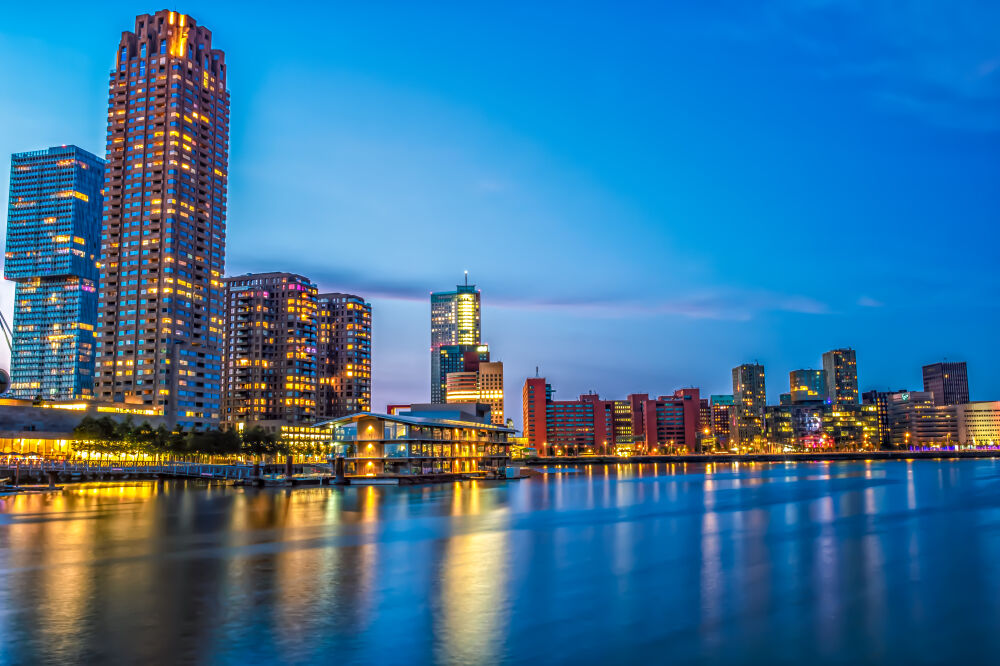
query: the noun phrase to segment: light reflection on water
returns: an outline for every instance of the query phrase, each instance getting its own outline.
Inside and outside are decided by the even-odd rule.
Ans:
[[[199,661],[205,663],[307,662],[448,663],[644,661],[968,661],[990,661],[1000,643],[1000,462],[988,460],[809,464],[593,466],[512,483],[469,482],[442,486],[335,488],[259,491],[186,483],[72,486],[62,493],[0,498],[0,663]]]

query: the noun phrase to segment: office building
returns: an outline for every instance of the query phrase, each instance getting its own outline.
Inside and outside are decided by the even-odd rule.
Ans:
[[[316,309],[317,287],[304,277],[290,273],[270,272],[226,278],[226,327],[223,381],[223,420],[230,428],[250,423],[276,431],[283,425],[302,424],[312,422],[316,415],[317,377],[316,359],[317,343]]]
[[[789,398],[792,405],[806,402],[826,402],[829,396],[826,370],[799,369],[789,373],[789,383],[790,387]]]
[[[139,399],[143,404],[162,407],[168,423],[190,428],[210,428],[219,422],[224,286],[229,129],[229,97],[224,52],[213,48],[212,32],[185,14],[165,10],[136,17],[134,31],[123,32],[115,54],[115,66],[110,75],[104,213],[102,238],[95,396],[104,401]]]
[[[626,453],[658,454],[683,451],[698,452],[701,442],[699,431],[701,401],[698,389],[680,389],[672,395],[652,398],[647,394],[632,394],[623,400],[605,400],[592,393],[582,395],[576,400],[553,400],[553,388],[542,378],[527,378],[523,391],[524,434],[528,444],[544,455],[573,455],[585,453],[605,454]]]
[[[862,404],[875,406],[877,429],[876,440],[879,449],[887,449],[891,448],[888,410],[889,397],[893,393],[874,390],[870,390],[862,394]],[[901,393],[906,391],[898,391]]]
[[[496,425],[504,425],[504,407],[503,362],[476,361],[474,369],[448,373],[446,379],[446,403],[477,403],[488,405],[490,409],[491,421]]]
[[[710,395],[711,411],[711,434],[715,441],[716,447],[723,450],[728,450],[730,443],[730,436],[731,422],[734,404],[734,399],[733,395]]]
[[[94,332],[97,321],[98,259],[103,198],[104,161],[74,146],[63,146],[12,155],[4,270],[4,277],[15,282],[10,397],[24,399],[70,400],[92,397],[95,359]]]
[[[764,409],[766,402],[765,373],[763,364],[752,363],[738,366],[732,370],[734,405],[730,436],[733,444],[739,447],[751,446],[763,438],[765,432]]]
[[[817,401],[805,401],[784,405],[765,407],[765,421],[767,425],[767,441],[770,446],[785,450],[839,450],[844,451],[875,450],[879,448],[878,441],[879,424],[877,406],[871,405],[826,403]]]
[[[478,372],[479,364],[490,361],[490,354],[488,345],[478,344],[456,344],[454,345],[442,345],[433,351],[432,374],[432,381],[437,383],[432,384],[431,403],[442,404],[446,402],[447,392],[447,378],[449,374],[456,372]]]
[[[939,406],[964,404],[969,402],[969,390],[967,374],[967,367],[965,362],[941,362],[924,366],[922,368],[924,392],[932,392],[934,404]]]
[[[371,373],[372,311],[371,304],[356,295],[342,293],[324,293],[317,296],[317,328],[318,332],[317,361],[318,381],[316,415],[318,419],[330,419],[371,410]]]
[[[973,447],[991,447],[1000,446],[1000,401],[981,401],[977,402],[970,402],[955,406],[957,421],[958,440],[963,445]]]
[[[481,295],[474,285],[469,285],[466,274],[466,284],[457,286],[455,291],[431,293],[431,403],[443,403],[445,399],[446,376],[449,371],[459,371],[442,367],[442,360],[448,357],[442,355],[440,350],[444,347],[450,348],[451,361],[455,364],[455,356],[463,354],[467,351],[481,346]]]
[[[848,348],[843,348],[825,352],[822,357],[823,368],[825,372],[828,386],[826,395],[836,404],[859,404],[859,396],[857,367],[855,350]]]
[[[934,446],[953,446],[959,443],[959,436],[956,409],[951,405],[936,405],[934,395],[930,392],[911,392],[907,391],[888,395],[888,412],[891,448],[904,449]]]

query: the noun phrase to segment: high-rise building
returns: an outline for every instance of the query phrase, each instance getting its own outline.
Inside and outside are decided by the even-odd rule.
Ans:
[[[765,432],[764,409],[766,402],[765,373],[763,364],[742,364],[732,370],[734,405],[730,436],[732,442],[738,446],[750,446],[763,437]]]
[[[877,424],[876,441],[879,449],[886,449],[890,448],[890,431],[888,411],[889,400],[892,393],[875,390],[872,390],[862,393],[862,404],[874,406],[877,417]],[[906,391],[900,391],[897,393],[902,393]]]
[[[504,425],[503,362],[482,361],[475,364],[478,369],[447,373],[446,381],[446,403],[463,403],[474,402],[490,406],[491,422],[496,425]]]
[[[789,376],[790,394],[790,402],[794,404],[806,402],[825,402],[829,396],[828,389],[827,374],[825,370],[800,369],[791,371]]]
[[[453,345],[442,345],[432,351],[432,379],[431,404],[440,404],[446,402],[447,390],[447,378],[449,374],[456,372],[468,372],[477,371],[480,363],[490,361],[490,354],[488,345],[480,344],[457,344]]]
[[[959,438],[956,409],[955,405],[935,405],[932,392],[915,392],[905,391],[892,394],[888,397],[888,410],[891,447],[899,449],[936,445],[941,446],[951,446],[959,443]]]
[[[73,145],[12,155],[4,272],[5,278],[15,282],[10,398],[74,399],[93,396],[94,350],[94,331],[97,321],[98,259],[103,198],[104,161]]]
[[[858,404],[859,398],[858,380],[855,349],[843,348],[825,352],[822,357],[823,369],[826,373],[827,389],[827,396],[836,404]]]
[[[711,411],[711,434],[715,441],[717,447],[725,450],[729,449],[730,441],[731,422],[734,405],[734,395],[710,395]]]
[[[441,364],[443,358],[440,352],[442,347],[452,347],[450,353],[453,359],[456,354],[481,345],[481,295],[474,285],[469,285],[466,275],[466,284],[457,286],[455,291],[443,292],[435,292],[431,294],[431,403],[445,403],[445,391],[447,371]],[[459,352],[458,347],[464,348]]]
[[[316,364],[317,342],[316,309],[317,287],[306,278],[295,274],[271,272],[226,278],[226,327],[223,381],[223,420],[230,426],[254,422],[268,428],[311,422],[316,417],[317,372]]]
[[[969,402],[969,390],[967,374],[967,367],[965,362],[941,362],[923,366],[922,370],[923,376],[924,391],[933,393],[933,403],[939,406],[964,404]]]
[[[189,16],[164,10],[137,16],[134,31],[123,32],[115,54],[115,67],[110,76],[104,216],[102,234],[96,380],[96,396],[102,400],[136,400],[163,408],[167,422],[195,428],[211,427],[219,421],[224,288],[229,125],[229,97],[224,52],[212,48],[212,33]]]
[[[342,293],[326,293],[317,295],[318,308],[317,321],[318,335],[317,358],[318,382],[316,416],[320,419],[331,419],[371,410],[371,371],[372,311],[371,304],[356,295]]]

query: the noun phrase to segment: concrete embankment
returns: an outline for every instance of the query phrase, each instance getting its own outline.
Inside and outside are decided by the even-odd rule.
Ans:
[[[889,460],[960,459],[1000,458],[1000,450],[981,450],[943,451],[894,451],[848,452],[785,453],[775,454],[697,454],[623,457],[611,456],[564,456],[531,458],[519,462],[532,466],[545,465],[596,465],[642,463],[714,463],[737,462],[803,462]]]

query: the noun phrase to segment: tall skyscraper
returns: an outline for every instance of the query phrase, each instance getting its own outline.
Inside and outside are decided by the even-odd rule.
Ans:
[[[765,434],[764,409],[766,402],[765,375],[764,365],[754,363],[740,365],[732,370],[734,406],[730,437],[733,443],[743,446],[751,445]]]
[[[73,145],[12,155],[4,273],[6,279],[16,282],[13,327],[10,398],[74,399],[93,396],[94,350],[94,331],[97,321],[98,258],[103,200],[104,161]]]
[[[825,352],[822,357],[823,369],[826,373],[827,389],[828,396],[834,404],[859,404],[859,397],[858,380],[855,349],[843,348]]]
[[[163,407],[166,421],[186,427],[213,427],[220,419],[220,388],[223,315],[229,122],[229,97],[224,52],[212,48],[212,33],[187,15],[164,10],[136,17],[134,32],[123,32],[110,78],[106,169],[97,350],[96,393],[101,400],[131,399]]]
[[[922,367],[924,391],[933,393],[934,404],[938,406],[964,404],[969,402],[969,390],[967,374],[967,366],[965,362],[939,362]]]
[[[815,402],[825,402],[829,396],[829,390],[826,370],[802,369],[791,371],[789,375],[790,403]]]
[[[359,296],[342,293],[324,293],[317,297],[317,322],[318,334],[317,357],[318,382],[316,415],[318,419],[331,419],[371,410],[371,364],[372,306]]]
[[[317,287],[304,277],[288,273],[262,273],[226,278],[226,327],[223,381],[223,420],[228,425],[252,422],[270,422],[265,426],[275,430],[283,424],[292,425],[310,422],[315,418],[317,389],[316,353],[317,349],[316,303]]]
[[[481,345],[481,295],[474,285],[469,285],[466,274],[466,284],[457,286],[455,291],[443,292],[435,292],[431,294],[431,403],[445,403],[445,393],[447,369],[442,369],[441,362],[443,357],[440,351],[442,347],[452,347],[449,353],[452,358],[457,354],[462,354]]]

